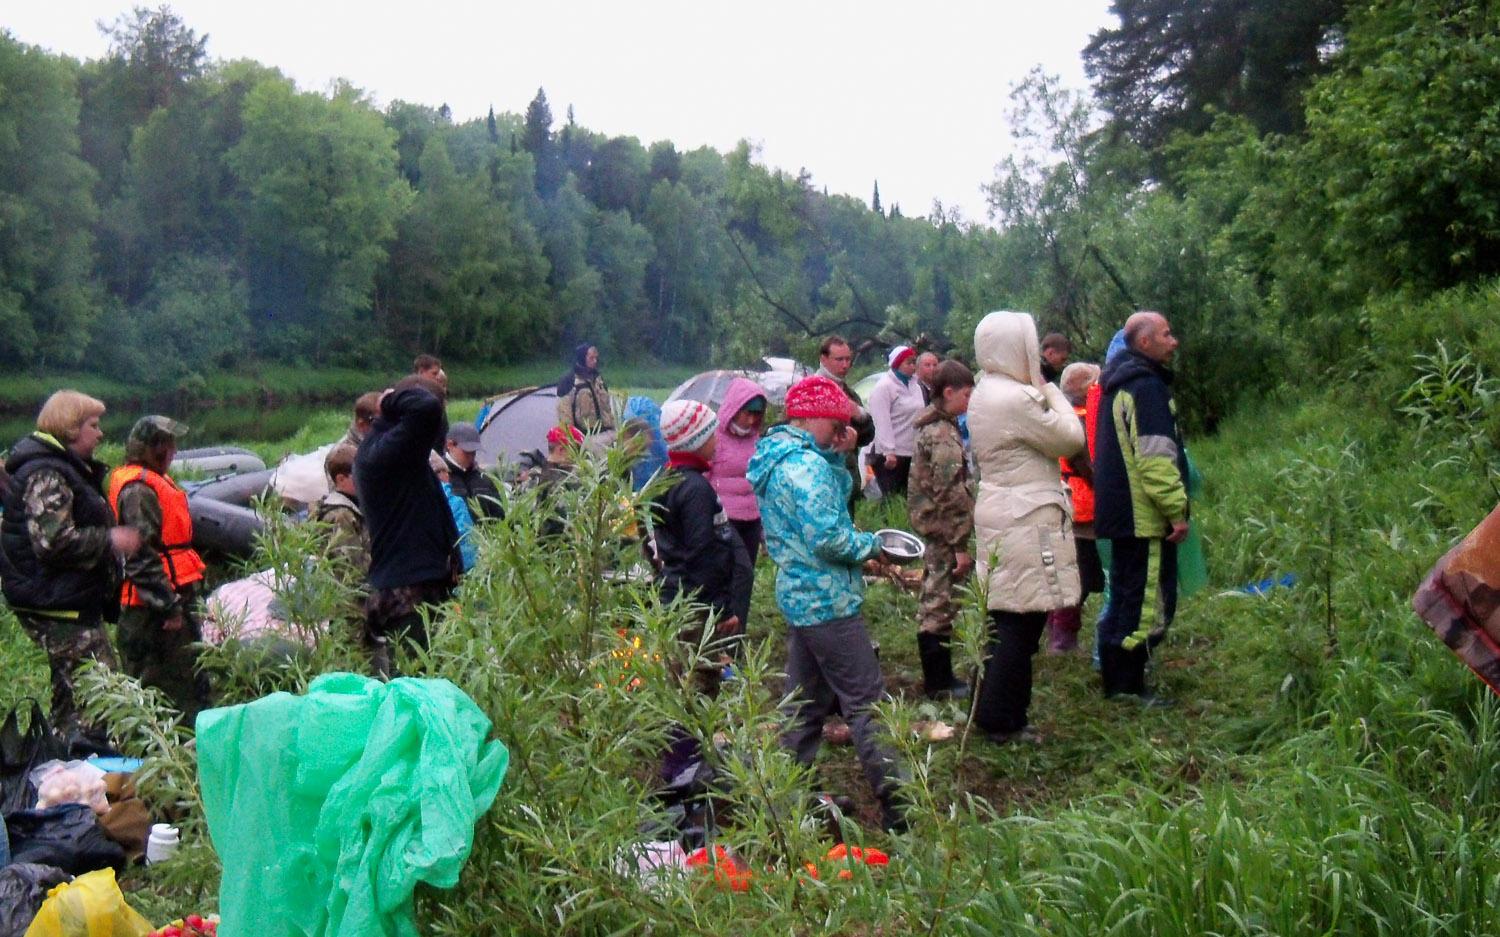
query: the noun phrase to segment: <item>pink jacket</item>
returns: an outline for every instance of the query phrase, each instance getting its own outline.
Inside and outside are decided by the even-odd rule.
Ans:
[[[760,438],[759,432],[743,436],[736,435],[729,427],[731,421],[749,402],[758,397],[767,398],[767,392],[752,380],[737,377],[731,382],[718,412],[717,446],[708,477],[730,520],[759,520],[760,513],[757,501],[746,476],[746,468]]]

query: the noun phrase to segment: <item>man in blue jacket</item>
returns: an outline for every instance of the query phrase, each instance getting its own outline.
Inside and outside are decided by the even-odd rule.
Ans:
[[[787,392],[785,411],[790,423],[773,428],[759,443],[746,473],[759,501],[768,553],[778,568],[775,597],[788,623],[787,691],[795,698],[783,742],[801,764],[811,767],[819,747],[824,719],[840,710],[849,724],[861,764],[882,805],[883,823],[888,830],[905,829],[899,802],[897,768],[870,707],[885,696],[883,676],[861,611],[864,589],[861,565],[881,552],[877,536],[854,528],[847,506],[853,482],[834,444],[857,411],[837,383],[817,374],[799,382]]]
[[[458,533],[439,480],[430,467],[429,454],[443,445],[447,424],[441,386],[426,377],[413,375],[403,379],[381,397],[378,418],[357,451],[353,475],[370,538],[369,597],[366,604],[365,640],[376,672],[389,677],[392,669],[392,644],[405,642],[424,651],[428,643],[423,611],[428,612],[449,598],[462,566],[458,553]]]
[[[1135,697],[1150,705],[1164,702],[1146,691],[1145,670],[1150,651],[1162,638],[1176,611],[1176,550],[1189,531],[1185,456],[1170,388],[1172,373],[1166,366],[1179,344],[1166,318],[1157,312],[1142,311],[1130,316],[1124,330],[1126,351],[1110,359],[1101,377],[1103,396],[1100,406],[1095,457],[1096,535],[1111,540],[1110,606],[1097,627],[1101,673],[1105,695]]]

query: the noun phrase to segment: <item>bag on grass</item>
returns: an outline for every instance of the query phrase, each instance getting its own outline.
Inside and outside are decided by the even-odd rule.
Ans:
[[[1500,696],[1500,507],[1497,508],[1436,564],[1412,598],[1414,609],[1454,653],[1496,693]]]
[[[113,869],[105,869],[80,876],[70,883],[58,885],[52,889],[24,937],[145,937],[152,929],[150,923],[128,905],[117,883]]]
[[[15,705],[0,724],[0,814],[33,807],[35,803],[35,789],[30,779],[31,772],[44,763],[62,758],[66,755],[66,745],[57,735],[36,699],[25,699]],[[20,730],[20,718],[29,706],[30,716],[25,731]]]
[[[26,810],[14,812],[5,816],[13,862],[30,862],[56,866],[71,874],[78,875],[106,868],[123,869],[125,862],[125,853],[122,847],[108,838],[91,807],[81,804],[68,804],[41,810]]]
[[[0,868],[0,937],[23,937],[52,887],[68,880],[70,876],[62,870],[51,866],[26,863],[16,863]]]

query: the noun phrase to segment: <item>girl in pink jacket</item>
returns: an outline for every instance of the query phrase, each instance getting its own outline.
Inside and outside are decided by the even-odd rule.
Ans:
[[[743,541],[752,564],[756,561],[762,538],[761,516],[756,498],[746,477],[746,468],[760,438],[764,424],[768,399],[766,391],[751,379],[737,378],[731,382],[718,412],[718,439],[709,478],[732,525]]]

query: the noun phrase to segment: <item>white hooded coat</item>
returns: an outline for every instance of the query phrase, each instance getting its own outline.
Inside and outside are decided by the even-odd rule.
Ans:
[[[982,372],[971,400],[968,416],[971,447],[981,475],[974,514],[979,549],[976,558],[978,575],[987,577],[989,609],[1016,612],[1048,611],[1078,604],[1081,594],[1073,532],[1071,499],[1057,460],[1077,454],[1086,444],[1080,422],[1061,390],[1041,378],[1039,342],[1033,318],[1027,313],[991,312],[975,328],[975,353]]]

